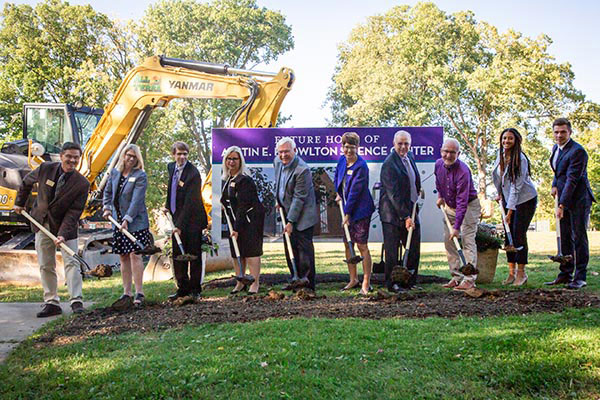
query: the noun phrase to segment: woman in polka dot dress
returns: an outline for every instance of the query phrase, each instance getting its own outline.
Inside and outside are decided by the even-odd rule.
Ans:
[[[131,144],[124,148],[120,155],[116,168],[111,171],[107,184],[104,190],[103,205],[105,219],[110,215],[115,219],[137,239],[145,246],[152,243],[153,239],[149,229],[149,220],[145,200],[147,184],[147,176],[144,170],[144,165],[140,150],[137,145]],[[141,255],[135,254],[140,248],[115,227],[113,235],[113,253],[120,255],[121,271],[124,289],[124,293],[113,305],[122,307],[132,304],[139,306],[144,303],[143,280],[144,267]],[[135,287],[135,297],[132,296],[132,279]]]

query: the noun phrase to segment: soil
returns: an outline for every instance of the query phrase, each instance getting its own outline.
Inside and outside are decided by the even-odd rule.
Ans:
[[[39,345],[58,345],[80,341],[95,335],[116,334],[131,331],[155,331],[187,325],[230,322],[244,323],[272,318],[361,318],[370,319],[393,318],[423,318],[433,316],[452,318],[459,316],[478,316],[517,315],[539,312],[560,312],[567,308],[600,307],[600,296],[582,291],[571,291],[564,289],[498,290],[490,291],[478,289],[467,293],[448,290],[428,292],[415,290],[392,295],[385,291],[379,290],[366,297],[338,296],[323,296],[310,291],[301,290],[296,293],[271,290],[266,294],[200,298],[196,301],[185,302],[179,306],[169,302],[145,304],[143,308],[118,311],[109,307],[96,309],[72,319],[36,339]],[[217,280],[205,286],[210,287],[220,286],[226,280]],[[261,276],[262,287],[268,287],[266,279],[276,279],[265,276],[265,282]],[[340,274],[343,283],[348,275]]]

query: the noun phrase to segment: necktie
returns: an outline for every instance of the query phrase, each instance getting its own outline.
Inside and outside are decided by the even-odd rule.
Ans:
[[[55,192],[55,197],[59,196],[65,184],[66,180],[66,173],[62,173],[59,178],[56,185]]]
[[[171,184],[171,188],[170,207],[171,211],[174,215],[176,208],[176,195],[179,178],[179,170],[176,166],[175,168]]]
[[[403,161],[409,177],[410,187],[410,196],[411,202],[415,202],[417,199],[416,182],[416,178],[415,173],[409,161],[408,157],[402,157]]]

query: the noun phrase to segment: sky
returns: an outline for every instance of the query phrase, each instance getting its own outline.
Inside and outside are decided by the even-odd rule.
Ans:
[[[276,72],[283,66],[293,69],[296,75],[296,82],[282,105],[281,114],[293,116],[284,126],[289,127],[313,127],[326,126],[331,113],[325,105],[327,90],[331,85],[338,52],[338,44],[346,41],[352,28],[366,22],[368,16],[385,13],[394,6],[403,4],[414,5],[417,1],[357,0],[334,1],[327,0],[256,0],[260,6],[279,11],[286,16],[286,23],[291,25],[296,47],[269,65],[258,65],[256,69]],[[575,85],[590,100],[600,103],[600,39],[600,2],[589,0],[556,1],[548,0],[505,0],[501,2],[485,0],[436,0],[435,4],[441,9],[449,13],[465,10],[473,11],[476,19],[495,25],[502,32],[512,29],[530,37],[546,34],[554,41],[548,50],[559,62],[569,62],[575,74]],[[97,10],[117,19],[138,19],[143,16],[144,11],[154,0],[117,1],[113,0],[93,1],[70,0],[70,4],[90,4]],[[36,1],[14,1],[10,3],[24,3],[34,5]],[[2,7],[6,1],[0,0]]]

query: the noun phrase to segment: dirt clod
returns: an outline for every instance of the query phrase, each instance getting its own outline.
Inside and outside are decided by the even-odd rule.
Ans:
[[[185,297],[180,297],[173,301],[172,304],[175,306],[180,307],[189,304],[193,304],[195,301],[194,297],[190,296],[183,296]]]

